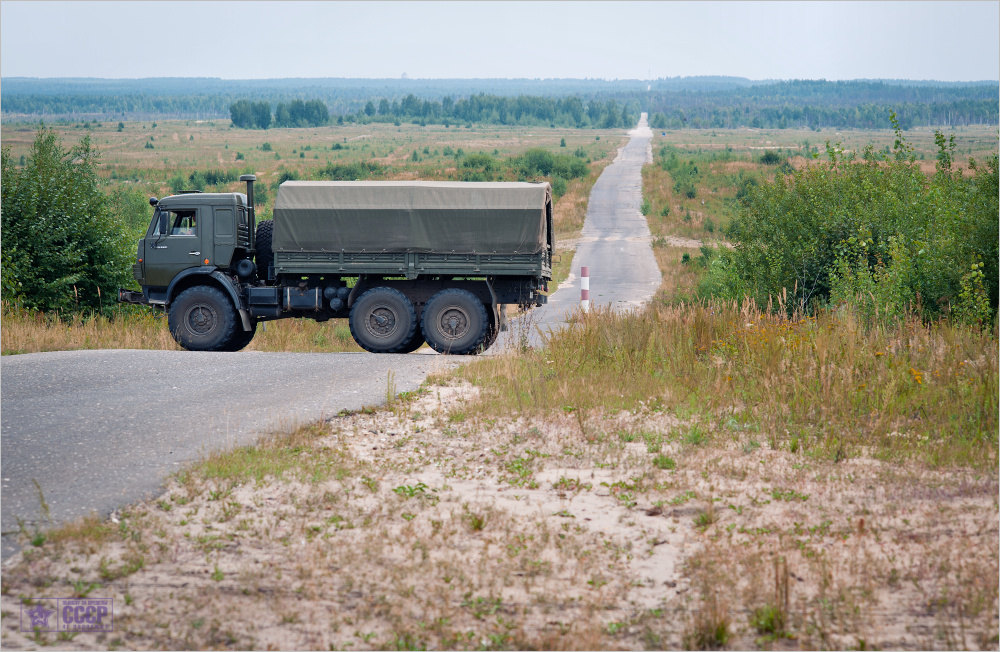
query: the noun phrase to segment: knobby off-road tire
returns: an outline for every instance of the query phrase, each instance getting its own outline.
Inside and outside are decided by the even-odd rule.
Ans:
[[[486,337],[490,322],[485,306],[475,295],[464,289],[450,288],[439,291],[428,301],[422,313],[421,326],[424,338],[431,347],[440,353],[462,355],[478,353],[481,345]]]
[[[171,304],[168,317],[169,330],[174,338],[183,348],[193,351],[224,351],[229,347],[237,333],[237,329],[242,332],[239,317],[229,298],[219,289],[208,286],[196,286],[182,291]]]
[[[272,249],[273,231],[273,220],[265,220],[258,224],[255,240],[256,252],[256,263],[258,271],[258,278],[261,280],[266,280],[270,278],[270,270],[273,266],[273,253]]]
[[[425,342],[421,329],[418,327],[414,329],[414,334],[410,342],[400,349],[397,353],[412,353],[421,347]]]
[[[349,324],[352,335],[360,347],[374,353],[401,353],[412,344],[417,327],[417,317],[413,306],[409,299],[400,291],[390,287],[376,287],[366,291],[355,301],[350,311]]]
[[[255,335],[257,327],[257,321],[251,318],[251,331],[244,331],[241,320],[237,319],[236,328],[234,335],[229,344],[224,350],[232,352],[240,351],[244,348],[251,342]]]

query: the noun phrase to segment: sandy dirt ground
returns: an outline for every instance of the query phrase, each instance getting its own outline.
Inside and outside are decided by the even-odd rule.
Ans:
[[[3,568],[2,643],[5,649],[227,648],[304,649],[620,649],[697,647],[720,618],[726,622],[729,648],[997,648],[998,526],[996,473],[974,475],[889,464],[865,458],[826,461],[756,441],[733,420],[727,432],[713,434],[657,402],[636,412],[582,414],[572,411],[545,419],[484,419],[473,416],[478,388],[450,380],[381,411],[344,415],[277,441],[258,456],[215,458],[174,480],[162,496],[112,516],[111,522],[81,524],[76,537],[45,541]],[[75,596],[114,597],[114,633],[21,633],[21,598]],[[276,459],[286,464],[280,473],[267,474]]]

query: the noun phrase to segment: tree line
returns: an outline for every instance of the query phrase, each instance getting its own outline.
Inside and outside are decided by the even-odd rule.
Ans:
[[[627,126],[628,121],[606,109],[611,101],[634,120],[641,111],[647,111],[655,128],[803,128],[888,128],[888,110],[895,110],[901,127],[997,124],[1000,119],[1000,85],[995,82],[960,83],[856,80],[852,81],[797,80],[778,82],[756,82],[741,78],[703,77],[656,80],[652,82],[585,80],[45,80],[4,79],[3,115],[56,116],[101,115],[117,119],[130,117],[234,118],[234,125],[252,127],[321,124],[321,103],[338,122],[405,121],[575,126]],[[271,122],[267,122],[260,103],[267,103]]]
[[[321,100],[304,101],[297,98],[287,103],[278,102],[272,115],[269,101],[252,102],[244,99],[233,103],[229,108],[230,115],[233,125],[239,128],[267,129],[271,126],[280,127],[313,127],[325,125],[329,120],[329,110]]]
[[[918,126],[963,126],[971,124],[997,124],[1000,119],[999,84],[953,85],[904,84],[875,81],[853,81],[795,80],[770,84],[700,92],[681,91],[652,93],[649,98],[650,125],[655,128],[821,128],[892,129],[889,113],[894,111],[903,130]]]
[[[871,103],[853,106],[798,106],[785,104],[781,106],[762,106],[749,103],[742,106],[720,106],[709,103],[684,108],[678,107],[650,114],[650,126],[655,129],[712,128],[736,128],[741,127],[778,129],[799,128],[891,129],[892,125],[889,116],[891,112],[897,113],[900,126],[905,130],[920,126],[964,126],[976,124],[997,124],[1000,113],[1000,103],[996,98],[924,104],[911,103],[897,104]]]
[[[630,128],[636,124],[640,111],[638,101],[626,106],[612,99],[604,101],[592,100],[585,104],[580,98],[574,96],[558,99],[534,96],[505,97],[481,93],[456,100],[447,95],[439,101],[423,100],[411,93],[401,99],[382,98],[369,100],[355,113],[339,116],[338,122],[415,122],[421,124],[449,124],[551,125],[570,126],[580,128]],[[319,100],[308,101],[294,100],[287,105],[278,103],[272,119],[269,101],[238,100],[229,107],[232,122],[235,127],[265,129],[271,126],[281,127],[314,126],[325,124],[328,118],[325,105]]]

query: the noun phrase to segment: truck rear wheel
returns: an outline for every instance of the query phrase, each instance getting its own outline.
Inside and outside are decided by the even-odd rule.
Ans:
[[[171,304],[168,317],[169,330],[174,338],[183,348],[193,351],[225,351],[235,337],[238,324],[238,316],[229,298],[216,288],[208,286],[195,286],[181,292]]]
[[[374,353],[394,353],[409,352],[417,329],[417,317],[413,306],[409,299],[400,291],[390,287],[376,287],[366,291],[355,301],[350,311],[349,324],[352,335],[360,347]]]
[[[449,288],[440,291],[433,296],[424,307],[421,323],[422,332],[427,343],[438,352],[460,355],[477,353],[486,336],[490,322],[484,305],[475,295],[465,289]]]
[[[398,351],[400,353],[410,353],[419,349],[425,342],[421,329],[417,327],[410,342]]]
[[[273,220],[264,220],[259,223],[257,228],[255,240],[256,254],[256,262],[258,273],[258,277],[262,280],[268,280],[270,277],[270,270],[273,266],[273,253],[272,249],[273,229]]]

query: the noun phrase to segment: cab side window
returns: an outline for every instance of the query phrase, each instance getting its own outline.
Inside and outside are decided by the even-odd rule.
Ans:
[[[174,235],[197,235],[197,210],[175,210],[173,211],[160,211],[157,219],[154,224],[153,236]]]
[[[176,211],[171,232],[171,235],[196,235],[196,211]]]

